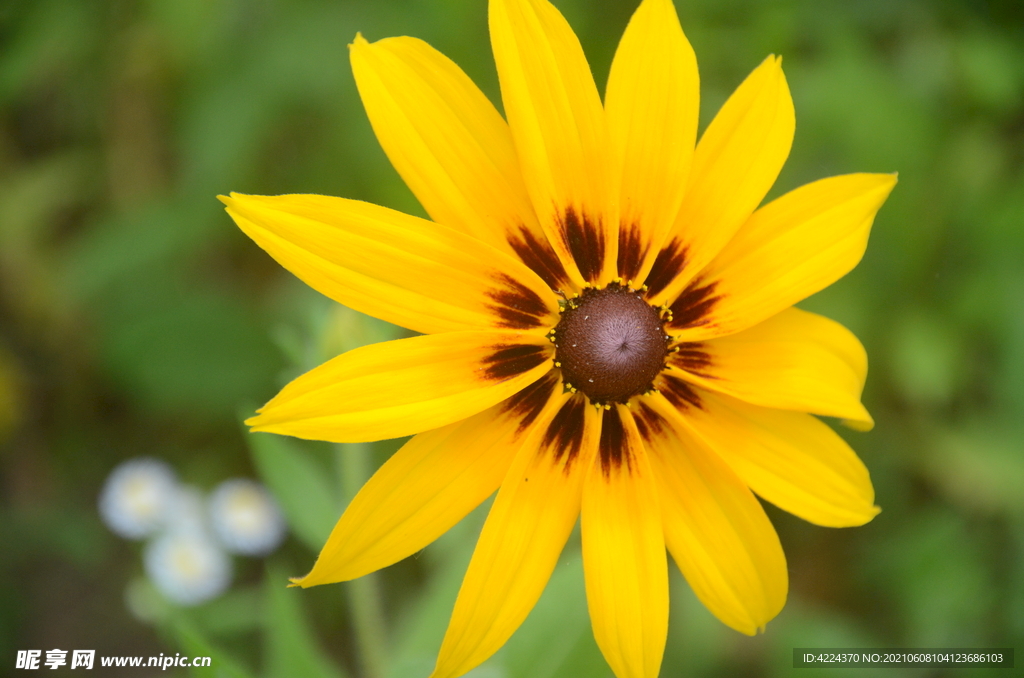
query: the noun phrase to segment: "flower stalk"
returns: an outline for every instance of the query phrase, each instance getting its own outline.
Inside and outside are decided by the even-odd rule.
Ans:
[[[377,572],[346,582],[346,593],[350,607],[358,651],[360,674],[363,678],[383,678],[386,674],[386,633]],[[349,504],[370,475],[370,449],[367,443],[337,444],[335,448],[335,465],[344,506]]]

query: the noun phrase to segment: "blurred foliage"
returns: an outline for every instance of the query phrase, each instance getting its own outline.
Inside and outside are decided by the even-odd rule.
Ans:
[[[360,658],[344,586],[284,590],[285,576],[304,573],[347,496],[344,455],[328,446],[245,434],[238,427],[239,408],[265,401],[286,380],[345,349],[397,335],[388,327],[338,310],[286,274],[233,226],[213,197],[222,192],[315,192],[357,198],[423,214],[377,147],[346,64],[352,36],[417,35],[455,59],[495,102],[498,90],[487,40],[485,0],[6,0],[0,4],[0,568],[0,658],[24,648],[94,648],[105,655],[212,654],[217,676],[360,675]],[[671,628],[663,675],[789,676],[793,646],[1013,646],[1024,651],[1024,10],[1019,0],[680,0],[677,9],[701,63],[703,124],[742,78],[768,53],[783,53],[798,116],[796,145],[773,195],[815,178],[853,171],[900,171],[900,184],[877,220],[866,258],[850,276],[802,305],[843,321],[863,339],[873,363],[865,399],[879,424],[872,433],[847,435],[872,472],[883,513],[862,529],[815,528],[769,507],[791,564],[791,601],[762,637],[744,638],[712,619],[673,568]],[[243,565],[233,592],[196,610],[170,610],[146,588],[135,548],[109,537],[94,514],[95,498],[104,477],[118,461],[141,454],[168,458],[188,481],[208,488],[228,475],[260,473],[285,508],[295,539],[266,566]],[[381,573],[390,677],[420,678],[429,672],[486,506],[426,551]],[[572,541],[540,604],[508,645],[473,675],[484,677],[610,676],[589,632],[577,541]],[[632,0],[560,0],[603,85],[617,40],[636,3]],[[371,465],[382,461],[398,444],[390,440],[368,449]],[[891,669],[885,676],[925,674]]]

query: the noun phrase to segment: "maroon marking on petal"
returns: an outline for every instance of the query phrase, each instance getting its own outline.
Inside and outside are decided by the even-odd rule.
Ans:
[[[703,377],[712,379],[717,378],[710,370],[713,362],[710,354],[704,350],[704,344],[700,342],[681,342],[675,346],[675,351],[670,357],[670,363],[693,374]]]
[[[659,434],[664,430],[666,423],[661,415],[641,400],[639,400],[634,411],[634,419],[641,437],[645,440],[653,443],[655,436]]]
[[[610,478],[613,467],[618,472],[625,462],[627,471],[632,470],[632,463],[631,454],[627,447],[627,438],[624,425],[617,407],[603,411],[602,427],[599,445],[599,455],[603,474],[606,478]]]
[[[578,456],[582,446],[584,431],[586,400],[581,396],[576,396],[568,400],[560,409],[550,423],[542,441],[542,449],[553,448],[555,462],[565,459],[565,472],[568,473],[571,465]]]
[[[645,282],[648,288],[648,298],[659,293],[666,288],[684,268],[687,255],[687,247],[678,239],[674,239],[659,252]]]
[[[671,376],[667,374],[662,374],[663,378],[659,389],[666,399],[680,411],[684,411],[690,407],[695,407],[699,409],[703,409],[700,397],[689,383],[677,377]]]
[[[527,430],[540,414],[558,383],[558,378],[552,370],[538,380],[512,396],[502,403],[502,412],[506,413],[519,418],[519,424],[516,432],[517,436]]]
[[[618,259],[617,263],[619,275],[626,281],[636,280],[640,272],[642,264],[647,253],[647,249],[640,224],[635,223],[630,224],[620,224],[618,239]]]
[[[690,282],[677,299],[671,304],[672,320],[669,326],[673,329],[678,329],[698,327],[706,325],[712,321],[710,315],[715,305],[722,299],[722,295],[714,295],[718,282],[703,284],[703,280],[699,278]]]
[[[540,276],[549,287],[554,290],[565,289],[569,288],[569,280],[562,264],[546,239],[539,239],[528,229],[524,226],[519,226],[519,234],[509,234],[508,241],[513,250],[528,267]]]
[[[591,282],[595,282],[603,266],[606,243],[600,222],[594,221],[590,216],[577,214],[574,208],[570,207],[566,209],[564,214],[558,219],[560,228],[565,242],[584,280]]]
[[[547,347],[528,344],[520,344],[518,345],[500,345],[491,347],[493,353],[482,360],[485,378],[491,381],[500,382],[526,372],[543,363],[549,359]]]
[[[548,310],[542,298],[534,291],[520,282],[503,273],[497,273],[498,288],[488,291],[487,296],[497,303],[488,305],[500,318],[498,327],[517,329],[528,329],[544,325],[544,319],[548,314]]]

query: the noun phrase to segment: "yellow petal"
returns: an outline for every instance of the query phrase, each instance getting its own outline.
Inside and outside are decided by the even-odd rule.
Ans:
[[[617,678],[657,678],[661,664],[668,630],[668,574],[659,495],[649,461],[632,416],[625,406],[618,405],[604,412],[599,451],[592,463],[583,488],[581,531],[588,605],[596,641]]]
[[[789,192],[755,212],[729,243],[690,286],[673,306],[674,319],[671,326],[684,340],[695,340],[739,331],[763,320],[833,283],[854,267],[863,255],[875,215],[895,185],[896,174],[851,174],[819,180]]]
[[[867,372],[867,354],[858,339],[842,325],[825,317],[794,308],[790,308],[757,325],[738,333],[706,341],[680,344],[679,351],[670,357],[669,364],[678,369],[687,380],[706,388],[766,407],[800,411],[841,418],[861,424],[862,428],[870,429],[874,422],[860,400]]]
[[[788,581],[785,557],[776,533],[759,502],[731,468],[700,438],[691,432],[682,415],[660,394],[641,400],[636,410],[638,427],[644,439],[654,476],[657,480],[667,547],[698,598],[726,625],[752,636],[782,609],[787,595]]]
[[[695,142],[699,108],[699,79],[695,55],[681,28],[671,0],[644,0],[634,14],[621,40],[611,67],[605,101],[610,136],[615,158],[615,176],[620,186],[618,274],[638,287],[642,284],[679,209],[689,173]]]
[[[410,36],[389,38],[370,44],[358,34],[349,51],[358,90],[376,135],[391,162],[435,222],[455,228],[508,253],[516,253],[536,271],[552,289],[570,289],[567,277],[538,223],[524,183],[508,125],[484,95],[456,64],[426,43]]]
[[[610,192],[607,124],[601,102],[582,48],[565,19],[547,0],[490,0],[489,25],[504,106],[528,190],[540,223],[574,282],[604,283],[614,277],[617,242],[617,222],[610,210],[615,201]]]
[[[685,197],[677,215],[675,224],[647,279],[655,303],[673,300],[686,285],[722,248],[757,207],[773,184],[789,153],[795,128],[795,116],[791,97],[781,66],[781,59],[771,56],[754,70],[729,98],[704,132],[695,151]]]
[[[520,261],[454,229],[368,203],[319,195],[249,196],[236,194],[224,199],[229,213],[242,230],[287,269],[328,297],[364,313],[423,333],[503,327],[543,332],[557,322],[557,299],[542,279]]]
[[[333,530],[312,571],[296,583],[304,587],[354,579],[392,564],[426,547],[497,490],[516,453],[544,408],[560,387],[556,377],[550,373],[502,403],[460,422],[416,435],[388,460],[356,495]]]
[[[542,337],[512,332],[465,331],[420,336],[361,347],[339,356],[295,379],[261,409],[259,415],[245,422],[255,430],[335,442],[364,442],[404,436],[440,427],[467,418],[510,397],[545,374],[552,366],[550,344]]]
[[[701,391],[700,396],[701,406],[687,409],[685,415],[693,430],[713,448],[754,492],[781,508],[815,524],[832,527],[863,525],[880,512],[874,504],[874,491],[867,469],[851,448],[829,427],[811,415],[763,408],[732,398]]]
[[[553,402],[562,407],[556,415],[552,407],[545,411],[533,433],[524,444],[503,481],[482,531],[464,580],[431,678],[452,678],[462,675],[484,661],[500,648],[524,620],[540,596],[579,515],[583,481],[597,446],[600,429],[600,414],[579,395],[569,396],[561,395]]]

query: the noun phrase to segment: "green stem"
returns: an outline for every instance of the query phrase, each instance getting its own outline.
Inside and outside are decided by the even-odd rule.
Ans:
[[[386,674],[386,634],[377,573],[372,573],[346,583],[346,588],[353,619],[363,678],[384,678]],[[370,475],[370,449],[366,443],[340,444],[336,446],[336,469],[342,494],[347,506]]]

